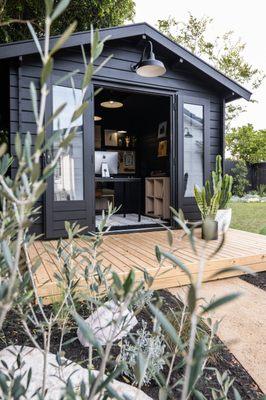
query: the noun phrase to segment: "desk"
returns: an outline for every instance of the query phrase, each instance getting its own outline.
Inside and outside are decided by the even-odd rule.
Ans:
[[[122,208],[123,212],[123,216],[126,217],[126,206],[125,202],[126,194],[126,185],[129,184],[137,183],[138,185],[138,222],[142,221],[141,220],[141,183],[142,179],[141,178],[129,177],[111,177],[107,178],[99,177],[95,177],[95,182],[98,183],[111,183],[109,182],[118,183],[123,183],[123,204]]]

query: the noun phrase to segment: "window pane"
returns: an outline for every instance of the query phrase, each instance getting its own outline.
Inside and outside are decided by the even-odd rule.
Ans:
[[[204,129],[203,106],[200,105],[184,104],[184,179],[185,197],[194,197],[194,185],[196,184],[201,187],[203,184],[203,168],[204,162],[203,139]]]
[[[72,141],[67,151],[64,150],[57,164],[54,175],[54,201],[83,200],[83,119],[81,116],[71,124],[71,126],[76,126],[77,130],[75,138]],[[81,103],[82,93],[80,89],[75,89],[59,86],[53,86],[53,112],[64,103],[68,103],[65,108],[53,122],[53,131],[69,128],[71,121],[71,118],[74,111]],[[58,150],[58,145],[56,142],[54,146],[54,151]]]

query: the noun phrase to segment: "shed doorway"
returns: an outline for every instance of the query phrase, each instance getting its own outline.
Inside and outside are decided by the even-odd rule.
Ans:
[[[171,192],[170,181],[171,139],[170,96],[117,90],[104,88],[94,97],[95,149],[94,157],[95,161],[95,224],[96,230],[101,218],[102,212],[108,208],[108,203],[112,203],[113,207],[120,207],[117,213],[112,216],[110,223],[113,230],[133,230],[157,228],[165,224],[170,225],[170,204]]]

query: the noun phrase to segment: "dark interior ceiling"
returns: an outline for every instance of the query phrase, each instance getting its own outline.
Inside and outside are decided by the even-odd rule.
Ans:
[[[131,115],[133,117],[144,117],[151,116],[153,112],[157,112],[160,110],[164,110],[167,106],[169,110],[169,98],[166,96],[151,95],[147,94],[132,92],[106,89],[102,89],[100,93],[95,96],[95,115],[106,116],[110,115],[119,116],[123,114]],[[111,99],[119,101],[123,103],[123,107],[116,109],[110,109],[102,107],[100,104],[102,102]]]

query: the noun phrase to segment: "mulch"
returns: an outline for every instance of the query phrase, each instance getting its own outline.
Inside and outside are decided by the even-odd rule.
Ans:
[[[266,271],[262,271],[264,272],[259,272],[254,275],[250,275],[250,274],[240,276],[240,278],[253,285],[263,290],[266,290]]]
[[[234,386],[239,392],[243,400],[257,400],[262,398],[262,393],[252,378],[224,344],[216,336],[215,343],[221,345],[221,347],[215,357],[211,357],[207,366],[210,368],[217,368],[221,374],[226,370],[230,376],[235,378]],[[0,332],[0,350],[11,344],[26,345],[33,346],[24,333],[20,322],[14,312],[10,312],[7,319],[2,332]],[[78,340],[64,347],[65,357],[86,366],[88,358],[88,349],[82,347]],[[198,383],[197,389],[203,393],[207,399],[211,399],[210,387],[219,387],[213,370],[207,368]],[[163,301],[162,311],[167,312],[171,308],[175,309],[179,306],[177,298],[164,289],[157,292]],[[132,331],[132,333],[136,332],[142,325],[141,321],[144,320],[147,324],[147,328],[152,330],[152,320],[150,311],[145,308],[136,316],[139,322]],[[159,400],[158,387],[154,381],[150,385],[142,387],[142,390],[154,400]],[[51,343],[51,352],[57,353],[60,335],[58,328],[54,328]],[[112,355],[109,361],[110,368],[114,364],[115,360],[119,353],[120,349],[117,345],[113,345]],[[70,329],[65,338],[66,341],[76,336],[76,326],[73,320],[70,325]],[[175,382],[181,378],[182,370],[175,371],[171,383]],[[79,311],[84,318],[87,317],[85,308],[81,308]],[[100,365],[100,360],[95,358],[94,363],[96,369]],[[178,400],[179,394],[176,388],[173,399]],[[162,372],[166,376],[168,367],[164,367]],[[234,396],[230,392],[228,399],[233,400]],[[118,379],[129,382],[122,375]],[[48,313],[52,306],[47,306]],[[41,336],[38,342],[42,342]],[[35,336],[38,337],[38,331]]]

